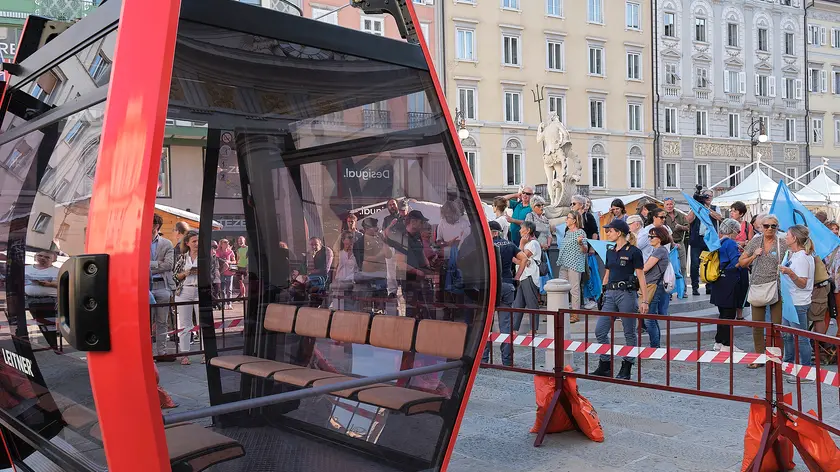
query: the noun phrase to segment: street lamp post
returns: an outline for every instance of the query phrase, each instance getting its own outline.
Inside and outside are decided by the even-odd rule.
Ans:
[[[748,131],[751,142],[751,162],[755,161],[754,160],[755,149],[759,143],[764,143],[768,141],[768,135],[767,137],[764,121],[759,117],[754,117],[751,122]]]
[[[455,118],[455,122],[458,129],[457,131],[458,137],[461,141],[465,140],[470,136],[470,132],[466,127],[466,123],[463,110],[456,109]]]

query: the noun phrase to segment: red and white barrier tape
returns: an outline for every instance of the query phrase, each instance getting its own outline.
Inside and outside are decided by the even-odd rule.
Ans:
[[[766,351],[768,360],[781,365],[781,370],[786,373],[802,379],[817,381],[824,384],[835,387],[840,387],[840,375],[836,372],[825,369],[818,369],[814,366],[806,366],[793,363],[784,362],[781,357],[781,348],[768,347]]]
[[[222,321],[218,321],[214,323],[214,329],[217,330],[235,328],[244,326],[244,319],[240,318],[240,319],[227,320],[223,322]],[[166,333],[166,335],[179,334],[184,330],[181,328]],[[201,327],[199,326],[195,326],[188,332],[194,333],[198,332]]]
[[[619,345],[613,345],[612,352],[615,356],[646,359],[709,363],[762,364],[766,363],[767,356],[762,354],[739,352],[695,350],[690,349],[638,347]],[[564,351],[594,354],[598,355],[611,353],[611,344],[587,343],[578,341],[564,340]],[[511,343],[516,346],[555,349],[555,339],[546,337],[525,335],[517,335]],[[510,334],[498,333],[491,333],[487,341],[499,344],[511,344]]]

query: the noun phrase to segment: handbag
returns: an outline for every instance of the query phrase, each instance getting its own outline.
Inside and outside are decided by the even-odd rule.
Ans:
[[[766,306],[774,304],[778,301],[779,293],[779,284],[778,273],[776,280],[760,284],[755,284],[751,283],[748,292],[747,300],[751,306]],[[777,236],[777,255],[779,258],[779,264],[781,264],[780,247],[779,240]]]

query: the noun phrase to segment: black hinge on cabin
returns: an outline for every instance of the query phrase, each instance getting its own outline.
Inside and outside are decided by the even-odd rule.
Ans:
[[[351,0],[351,5],[362,10],[365,14],[389,14],[395,18],[399,30],[402,38],[413,44],[419,44],[419,39],[417,33],[416,26],[413,24],[407,3],[408,0]]]

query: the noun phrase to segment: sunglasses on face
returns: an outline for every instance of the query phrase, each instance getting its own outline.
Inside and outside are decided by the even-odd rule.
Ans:
[[[523,192],[522,191],[523,195],[532,196],[535,194],[532,192]]]
[[[766,229],[777,229],[778,225],[776,224],[763,224],[763,228]]]
[[[659,216],[654,216],[654,218],[661,219],[665,220],[664,219],[666,218],[665,215],[657,215]]]
[[[650,239],[656,238],[660,238],[655,234],[652,233],[648,235]]]

